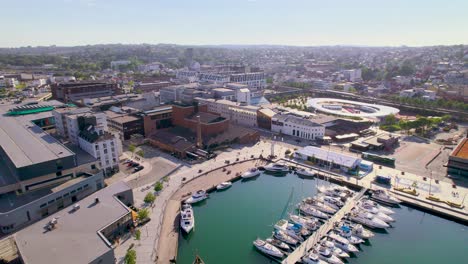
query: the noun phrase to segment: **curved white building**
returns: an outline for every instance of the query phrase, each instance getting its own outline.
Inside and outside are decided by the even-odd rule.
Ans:
[[[311,98],[313,99],[308,99],[307,103],[308,107],[311,107],[315,109],[320,112],[337,115],[355,117],[383,117],[392,114],[399,114],[399,109],[392,107],[382,105],[365,103],[355,101],[351,101],[342,99],[326,98]]]

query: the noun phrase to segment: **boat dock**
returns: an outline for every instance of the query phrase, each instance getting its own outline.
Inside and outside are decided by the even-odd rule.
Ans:
[[[366,188],[362,188],[360,192],[356,194],[353,198],[348,200],[344,206],[330,218],[317,230],[306,240],[284,259],[281,263],[286,264],[293,264],[299,262],[304,255],[315,245],[333,228],[335,223],[340,221],[355,205],[357,201],[359,201],[367,190]]]

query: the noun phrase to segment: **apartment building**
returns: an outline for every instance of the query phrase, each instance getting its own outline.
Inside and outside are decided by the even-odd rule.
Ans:
[[[322,138],[325,134],[325,126],[321,125],[310,120],[302,117],[298,117],[293,115],[287,114],[277,114],[272,118],[271,127],[271,131],[282,134],[289,135],[309,140],[314,140],[317,138]]]

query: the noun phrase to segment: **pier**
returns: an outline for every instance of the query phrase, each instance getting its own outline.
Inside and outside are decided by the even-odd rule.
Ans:
[[[317,230],[281,262],[283,264],[293,264],[299,262],[303,256],[327,234],[333,228],[335,223],[340,221],[355,205],[361,198],[367,190],[366,188],[362,188],[360,192],[346,202],[346,204],[330,218]]]

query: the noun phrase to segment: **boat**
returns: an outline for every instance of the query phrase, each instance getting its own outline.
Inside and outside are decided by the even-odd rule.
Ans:
[[[245,172],[240,176],[244,179],[252,178],[260,175],[261,173],[261,171],[256,168],[251,168],[251,169]]]
[[[315,176],[315,172],[314,172],[311,170],[307,170],[302,168],[302,169],[297,170],[296,173],[297,174],[302,177],[311,178],[313,178]]]
[[[199,190],[192,195],[192,196],[185,200],[185,203],[192,204],[197,203],[208,198],[208,194],[203,190]]]
[[[265,241],[260,239],[256,239],[253,243],[254,246],[261,252],[267,255],[268,255],[279,258],[283,257],[284,255],[279,249]]]
[[[372,193],[372,199],[378,202],[391,205],[393,206],[397,205],[401,203],[401,201],[395,197],[391,195],[386,191],[382,189],[377,189],[379,190],[374,190]]]
[[[288,235],[296,240],[301,241],[301,243],[304,239],[300,236],[303,235],[309,235],[310,231],[308,232],[309,234],[302,234],[303,230],[302,225],[292,224],[290,224],[287,220],[281,219],[274,226],[275,230],[280,230],[284,232]]]
[[[334,197],[339,197],[343,199],[346,199],[354,195],[354,192],[345,187],[339,186],[333,186],[329,187],[322,186],[318,187],[318,191],[323,194]]]
[[[335,246],[341,249],[346,252],[350,252],[354,253],[359,251],[356,246],[352,245],[348,240],[334,233],[330,233],[329,235],[328,233],[328,237],[332,239]]]
[[[372,206],[372,205],[367,204],[363,204],[360,202],[359,202],[356,204],[358,208],[363,210],[374,215],[378,218],[388,223],[390,222],[394,222],[395,220],[391,217],[378,210],[377,208]]]
[[[366,229],[360,224],[352,224],[348,222],[342,221],[343,222],[335,223],[335,229],[340,229],[343,227],[347,227],[351,228],[351,233],[356,236],[362,239],[368,239],[374,236],[374,233]]]
[[[332,253],[332,252],[329,248],[321,246],[320,244],[319,244],[315,246],[315,250],[316,250],[320,259],[324,260],[328,263],[333,264],[344,264],[344,262]]]
[[[354,209],[350,212],[349,217],[349,219],[355,222],[366,226],[372,228],[388,228],[389,226],[386,222],[376,217],[372,214],[364,211]]]
[[[364,240],[360,238],[353,235],[351,231],[351,228],[346,226],[343,226],[339,229],[335,229],[336,234],[337,234],[347,239],[351,244],[355,245],[359,244],[364,243]]]
[[[181,214],[180,221],[181,228],[188,234],[193,229],[195,225],[195,221],[192,207],[188,204],[183,204],[182,207],[180,214]]]
[[[201,258],[200,256],[196,255],[195,260],[194,259],[193,264],[205,264],[205,263]]]
[[[320,243],[320,245],[329,249],[335,256],[343,258],[349,258],[350,256],[348,253],[337,247],[336,247],[334,243],[326,238],[324,238]]]
[[[302,257],[302,263],[309,264],[326,264],[328,263],[322,260],[321,260],[316,252],[311,252]]]
[[[314,218],[313,219],[309,218],[303,217],[299,215],[290,214],[289,217],[291,221],[291,222],[302,225],[303,226],[310,230],[314,231],[318,229],[320,225],[318,219]]]
[[[344,206],[344,202],[343,202],[338,198],[333,197],[324,195],[321,195],[316,197],[316,199],[326,205],[336,210],[338,210]]]
[[[291,249],[289,245],[287,244],[286,243],[274,238],[268,238],[267,237],[266,242],[282,250],[289,251]]]
[[[275,230],[273,233],[273,237],[277,239],[290,245],[294,245],[298,244],[298,240],[295,239],[288,235],[283,231],[279,230]]]
[[[309,198],[305,198],[302,202],[325,213],[332,214],[336,213],[337,211],[338,210],[326,205],[320,201],[314,198],[308,197]]]
[[[264,167],[264,168],[267,172],[276,173],[285,173],[289,172],[289,167],[285,165],[277,163],[276,163],[269,165]]]
[[[300,212],[304,214],[309,216],[313,216],[322,219],[328,219],[329,217],[328,215],[320,211],[319,210],[308,205],[303,203],[302,202],[299,206],[299,208]]]
[[[387,215],[395,214],[394,213],[394,211],[389,208],[386,207],[381,205],[376,202],[373,201],[365,198],[360,201],[364,208],[365,207],[369,207],[371,206],[376,208],[381,212]]]
[[[217,185],[216,189],[219,190],[224,190],[232,186],[232,183],[228,181],[226,182],[222,182],[221,184]]]

